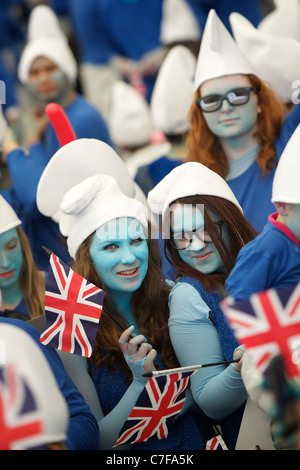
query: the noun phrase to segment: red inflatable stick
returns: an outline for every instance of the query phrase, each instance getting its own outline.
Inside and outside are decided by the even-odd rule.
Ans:
[[[46,107],[46,113],[55,131],[57,137],[59,141],[61,147],[68,143],[77,139],[76,135],[66,114],[62,107],[56,103],[49,103]]]

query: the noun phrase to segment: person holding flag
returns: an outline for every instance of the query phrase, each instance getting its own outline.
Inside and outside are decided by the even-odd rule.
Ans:
[[[224,285],[227,277],[233,267],[238,253],[242,246],[254,238],[256,233],[244,216],[240,205],[224,179],[202,164],[195,162],[187,162],[174,169],[157,184],[148,194],[148,202],[154,217],[161,216],[166,255],[175,268],[177,278],[169,298],[170,317],[169,326],[171,341],[181,366],[191,366],[195,364],[218,362],[226,360],[238,359],[241,353],[239,346],[219,306],[221,300],[225,293]],[[195,401],[204,413],[221,424],[224,440],[229,449],[234,449],[247,395],[240,372],[241,362],[227,366],[219,365],[201,370],[191,377],[191,390]]]
[[[179,365],[170,341],[168,330],[168,298],[170,289],[165,282],[159,267],[157,245],[148,234],[148,207],[136,199],[125,196],[112,176],[96,174],[70,188],[64,195],[60,205],[61,214],[60,226],[64,233],[68,233],[67,242],[70,255],[74,260],[72,270],[103,290],[105,294],[103,308],[92,355],[86,362],[90,369],[90,374],[97,392],[101,408],[101,415],[98,420],[101,437],[100,449],[111,449],[116,442],[123,425],[148,381],[142,374],[152,370],[154,357],[156,366],[165,369]],[[213,436],[212,427],[203,419],[196,423],[189,409],[173,422],[173,426],[165,438],[158,438],[153,441],[148,439],[155,428],[150,430],[144,442],[132,444],[130,448],[139,449],[191,449],[196,450],[205,447],[205,441]],[[39,203],[41,207],[42,198],[47,198],[47,174],[45,174],[39,188]],[[200,434],[199,425],[206,433],[205,437]]]

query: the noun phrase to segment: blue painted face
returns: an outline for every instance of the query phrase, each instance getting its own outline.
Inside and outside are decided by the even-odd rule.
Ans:
[[[146,275],[148,267],[148,245],[141,225],[135,218],[125,218],[116,219],[100,227],[94,235],[90,248],[90,255],[95,267],[102,279],[106,287],[110,294],[124,292],[133,293],[140,287]]]
[[[20,274],[23,261],[23,257],[21,245],[16,227],[1,234],[0,235],[0,288],[4,290],[4,289],[9,288],[18,283],[19,276]]]
[[[196,270],[204,274],[209,274],[218,271],[224,271],[223,263],[219,254],[214,244],[203,241],[205,239],[203,209],[201,205],[197,206],[196,211],[194,206],[188,204],[182,205],[178,204],[172,208],[174,216],[171,222],[171,230],[180,237],[181,232],[191,231],[197,229],[196,234],[193,234],[191,243],[187,249],[179,250],[179,254],[183,261]],[[226,236],[227,231],[223,230],[223,237]],[[213,220],[218,221],[219,219],[215,216],[213,216]]]
[[[252,138],[253,133],[257,120],[258,113],[257,108],[258,100],[255,92],[251,91],[248,103],[238,106],[233,106],[223,99],[223,104],[219,110],[209,113],[203,112],[203,116],[211,132],[221,139],[243,136],[247,134]],[[214,79],[203,83],[201,87],[201,96],[203,97],[215,94],[222,95],[235,88],[251,86],[249,79],[243,75],[229,75]]]
[[[289,204],[288,207],[288,215],[286,218],[285,223],[288,227],[293,233],[300,242],[300,204]]]

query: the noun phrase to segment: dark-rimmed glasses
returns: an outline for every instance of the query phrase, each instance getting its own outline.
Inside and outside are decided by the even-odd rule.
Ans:
[[[200,240],[205,243],[212,243],[213,241],[205,226],[203,227],[194,229],[190,231],[172,232],[170,234],[170,242],[173,247],[177,250],[184,250],[188,248],[191,244],[195,236]],[[219,241],[222,237],[222,226],[224,223],[224,221],[215,222],[215,224],[217,229],[216,238]]]
[[[250,96],[251,91],[255,91],[254,87],[238,87],[240,88],[235,88],[229,91],[225,95],[213,94],[209,95],[199,98],[196,102],[200,109],[202,111],[207,113],[214,112],[220,109],[225,99],[231,105],[236,106],[240,106],[248,103]]]

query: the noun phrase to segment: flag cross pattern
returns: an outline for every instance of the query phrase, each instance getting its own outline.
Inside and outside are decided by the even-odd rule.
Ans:
[[[81,355],[88,357],[92,354],[93,345],[83,325],[84,321],[95,324],[95,328],[89,328],[93,333],[93,339],[95,339],[96,333],[102,310],[102,304],[105,293],[101,289],[89,282],[81,276],[76,273],[64,263],[55,255],[51,254],[49,276],[47,282],[47,289],[45,293],[45,308],[47,320],[46,327],[40,337],[40,342],[46,345],[71,353],[77,353],[76,346],[76,342],[80,347]]]
[[[0,380],[0,450],[18,450],[27,448],[37,444],[43,435],[43,420],[36,409],[29,411],[21,411],[24,403],[26,391],[24,382],[17,376],[14,365],[10,364],[4,368],[1,368],[4,381]]]
[[[133,408],[120,432],[119,437],[114,446],[131,443],[132,444],[140,442],[144,442],[150,439],[165,439],[167,438],[172,419],[179,413],[185,400],[185,391],[189,383],[189,376],[195,371],[190,371],[185,373],[177,373],[156,377],[149,378],[147,383]]]
[[[300,343],[300,282],[296,285],[288,289],[270,289],[257,294],[253,294],[249,299],[226,305],[226,300],[222,307],[227,318],[238,340],[252,355],[257,367],[263,371],[267,366],[270,360],[274,355],[281,354],[283,358],[287,375],[292,378],[300,374],[300,364],[292,360],[292,356],[294,351],[294,345]]]

